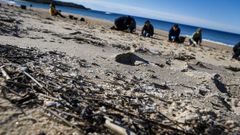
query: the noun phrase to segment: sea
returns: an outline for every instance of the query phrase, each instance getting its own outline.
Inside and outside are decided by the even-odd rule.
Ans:
[[[225,45],[229,46],[233,46],[239,42],[240,42],[240,34],[227,32],[206,28],[202,28],[203,30],[203,40],[216,43]],[[115,19],[121,16],[123,16],[123,14],[112,13],[108,12],[92,10],[85,10],[68,7],[62,6],[57,6],[57,9],[62,11],[63,12],[77,14],[96,18],[110,21],[114,22]],[[133,16],[134,17],[136,21],[138,26],[143,26],[143,25],[146,20],[150,20],[152,24],[153,24],[155,29],[161,29],[159,30],[169,31],[169,30],[173,24],[178,23],[176,22],[171,22],[159,20],[148,18]],[[38,8],[49,9],[49,5],[48,4],[44,4],[29,2],[24,1],[20,0],[4,0],[11,3],[12,4],[21,5],[25,5],[29,7],[30,5],[34,8]],[[195,32],[198,27],[196,26],[192,26],[183,24],[179,24],[179,25],[181,29],[181,35],[186,36],[191,36],[193,32]]]

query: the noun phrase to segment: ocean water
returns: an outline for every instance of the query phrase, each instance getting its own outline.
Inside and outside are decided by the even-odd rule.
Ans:
[[[230,46],[234,45],[240,41],[240,34],[231,33],[222,31],[205,28],[201,28],[203,29],[203,39],[207,41],[214,42]],[[62,11],[64,14],[64,12],[78,14],[85,16],[87,16],[101,19],[108,20],[113,22],[116,18],[122,16],[122,14],[119,14],[106,12],[91,10],[84,10],[68,7],[61,6],[57,6],[57,9]],[[154,26],[155,29],[161,29],[159,30],[169,31],[169,30],[174,23],[172,22],[163,21],[159,20],[151,19],[140,17],[134,17],[136,20],[138,26],[142,26],[146,20],[150,20]],[[25,5],[29,6],[31,5],[35,8],[41,8],[48,9],[50,5],[44,4],[43,4],[28,2],[20,0],[6,0],[12,3],[16,3],[18,5]],[[181,24],[179,24],[179,25],[181,29],[181,35],[186,36],[190,36],[194,32],[195,32],[198,27],[197,26],[193,26]]]

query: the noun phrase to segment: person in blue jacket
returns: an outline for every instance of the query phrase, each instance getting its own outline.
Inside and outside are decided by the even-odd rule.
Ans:
[[[178,24],[174,24],[176,25],[172,25],[174,26],[170,29],[168,37],[168,41],[171,42],[178,42],[176,43],[180,42],[180,38],[178,37],[180,37],[181,29],[180,29]]]
[[[152,37],[154,34],[154,28],[150,21],[148,20],[147,20],[144,25],[142,29],[142,33],[141,31],[142,36],[147,37]]]

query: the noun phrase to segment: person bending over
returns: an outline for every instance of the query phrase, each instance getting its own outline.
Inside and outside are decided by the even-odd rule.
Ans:
[[[50,8],[49,11],[51,16],[58,16],[58,15],[62,17],[62,18],[66,18],[61,14],[61,11],[57,10],[55,4],[53,2],[50,4]]]
[[[147,20],[144,25],[142,29],[142,34],[141,32],[142,36],[147,37],[152,37],[154,34],[154,28],[150,21],[148,20]]]
[[[189,45],[194,45],[192,46],[201,45],[202,41],[202,30],[203,29],[199,28],[197,30],[193,35],[191,39],[189,39]]]
[[[232,58],[239,60],[240,60],[240,42],[236,44],[233,48],[233,57]]]
[[[178,42],[176,43],[180,42],[180,38],[179,38],[181,30],[178,25],[179,24],[174,24],[176,25],[172,25],[174,26],[170,29],[168,37],[168,41],[171,42]]]
[[[136,29],[136,22],[134,18],[130,16],[124,16],[117,18],[115,21],[115,26],[112,27],[112,29],[123,31],[127,30],[128,32],[133,33]]]

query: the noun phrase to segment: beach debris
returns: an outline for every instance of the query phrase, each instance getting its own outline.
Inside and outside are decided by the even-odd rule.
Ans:
[[[128,129],[126,129],[120,126],[115,124],[112,122],[110,121],[114,121],[109,118],[108,117],[105,121],[104,126],[108,128],[117,134],[122,135],[136,135],[136,134]]]
[[[211,91],[210,87],[207,85],[202,85],[197,88],[198,90],[200,95],[204,96],[209,92]]]
[[[77,31],[75,32],[69,33],[69,35],[81,35],[83,33],[79,31]]]
[[[120,54],[115,57],[115,61],[119,63],[133,66],[136,65],[144,64],[148,64],[150,63],[146,60],[140,57],[133,53],[129,52],[128,53],[124,53]]]
[[[1,15],[0,16],[0,35],[11,36],[19,37],[20,33],[21,34],[26,32],[22,29],[20,29],[19,25],[21,24],[21,20],[18,20],[9,16]]]
[[[50,21],[54,21],[54,19],[49,17],[46,17],[45,19]]]
[[[128,51],[129,49],[130,51],[131,47],[126,45],[116,44],[112,44],[112,47],[117,48]]]
[[[226,86],[222,81],[222,78],[219,74],[215,74],[212,78],[213,82],[220,92],[225,93],[229,95],[229,91],[228,93]]]
[[[224,67],[227,69],[234,72],[240,72],[240,68],[239,67],[227,66],[229,67]]]
[[[142,48],[137,48],[139,49],[135,50],[135,52],[142,53],[147,53],[153,55],[161,55],[161,53],[159,51],[151,50],[147,48],[141,47]]]
[[[155,63],[155,65],[161,68],[164,68],[165,66],[165,64]]]
[[[125,134],[150,134],[163,133],[196,134],[219,129],[219,125],[204,127],[204,130],[201,130],[201,120],[199,117],[203,118],[208,116],[208,114],[200,114],[196,113],[196,117],[190,117],[181,124],[160,113],[158,107],[162,104],[157,104],[154,100],[158,100],[164,104],[170,104],[175,101],[170,101],[164,98],[165,93],[171,94],[175,87],[181,86],[186,89],[196,90],[195,86],[188,86],[183,84],[173,85],[169,83],[153,83],[147,82],[140,76],[134,76],[130,78],[119,73],[112,71],[107,72],[112,79],[107,82],[102,86],[93,82],[86,77],[81,75],[77,68],[73,68],[77,65],[99,65],[88,63],[86,59],[72,58],[63,53],[55,51],[43,52],[33,48],[24,49],[8,45],[1,45],[0,49],[3,68],[2,75],[6,84],[2,86],[3,92],[6,98],[19,107],[24,107],[42,109],[46,117],[53,117],[57,120],[74,129],[80,133]],[[115,58],[121,62],[129,64],[135,64],[135,60],[142,60],[145,64],[147,61],[139,57],[133,53],[124,53]],[[219,97],[217,104],[211,100],[214,107],[221,105],[225,107],[228,111],[232,110],[231,105],[223,97]],[[197,88],[200,95],[205,96],[209,93],[211,87],[203,85]],[[217,85],[221,80],[221,76],[216,74],[213,79]],[[189,128],[189,123],[195,126]],[[132,94],[125,94],[129,91]],[[184,129],[188,127],[188,131]],[[87,66],[85,68],[92,68]],[[225,131],[220,130],[221,133]],[[175,97],[173,95],[169,97]]]
[[[183,68],[182,70],[181,68],[181,72],[187,72],[191,70],[196,70],[194,67],[187,63],[186,63]]]
[[[176,55],[175,54],[174,59],[175,59],[183,61],[189,61],[197,58],[194,57],[196,56],[191,55],[188,55],[184,53],[180,53]]]
[[[165,63],[170,66],[172,65],[172,60],[171,59],[167,59]]]
[[[212,69],[206,66],[201,62],[198,61],[196,64],[198,66],[202,68],[208,69]]]
[[[158,88],[164,90],[170,90],[169,85],[168,87],[166,83],[163,84],[153,83],[151,85],[155,87],[156,88]]]
[[[52,35],[60,38],[66,40],[72,40],[79,44],[88,44],[100,47],[102,47],[106,46],[107,42],[107,41],[101,39],[90,34],[86,34],[81,32],[72,32],[74,33],[66,34],[59,34],[53,33]]]
[[[2,73],[2,74],[5,78],[7,80],[12,79],[10,77],[5,70],[4,67],[2,67],[0,68]]]
[[[6,85],[2,86],[6,98],[19,107],[35,107],[44,110],[45,116],[49,117],[50,114],[60,121],[82,133],[92,133],[94,132],[108,134],[110,130],[112,133],[127,134],[132,133],[130,134],[149,133],[147,132],[155,133],[150,129],[160,129],[162,130],[157,132],[178,132],[185,133],[185,131],[164,124],[158,121],[152,120],[149,118],[143,118],[135,113],[138,110],[144,113],[156,113],[157,106],[152,99],[148,97],[136,97],[120,95],[116,96],[108,92],[104,88],[82,76],[72,66],[81,63],[87,63],[87,61],[75,58],[70,58],[63,53],[61,53],[54,51],[45,52],[43,53],[33,48],[28,49],[24,49],[12,46],[2,45],[1,47],[1,59],[9,62],[6,63],[1,62],[10,78],[5,77]],[[158,90],[168,90],[169,86],[153,83],[148,86],[142,86],[138,88],[147,90],[148,92]],[[126,77],[116,73],[115,79],[119,81],[124,81]],[[130,84],[126,83],[120,87],[127,88]],[[101,96],[104,92],[107,96],[108,100]],[[131,57],[138,58],[133,54],[127,54]],[[142,80],[141,79],[135,79],[131,81],[137,82]],[[117,83],[112,82],[110,85],[116,86]],[[153,128],[149,128],[141,129],[141,127],[146,127],[144,126]],[[63,64],[65,61],[69,65]],[[18,57],[9,57],[13,55]],[[20,58],[26,57],[24,60]],[[129,106],[123,105],[125,104],[129,104]],[[131,116],[132,120],[128,120]],[[75,124],[77,123],[85,123],[83,124]],[[16,96],[9,96],[13,94]]]

